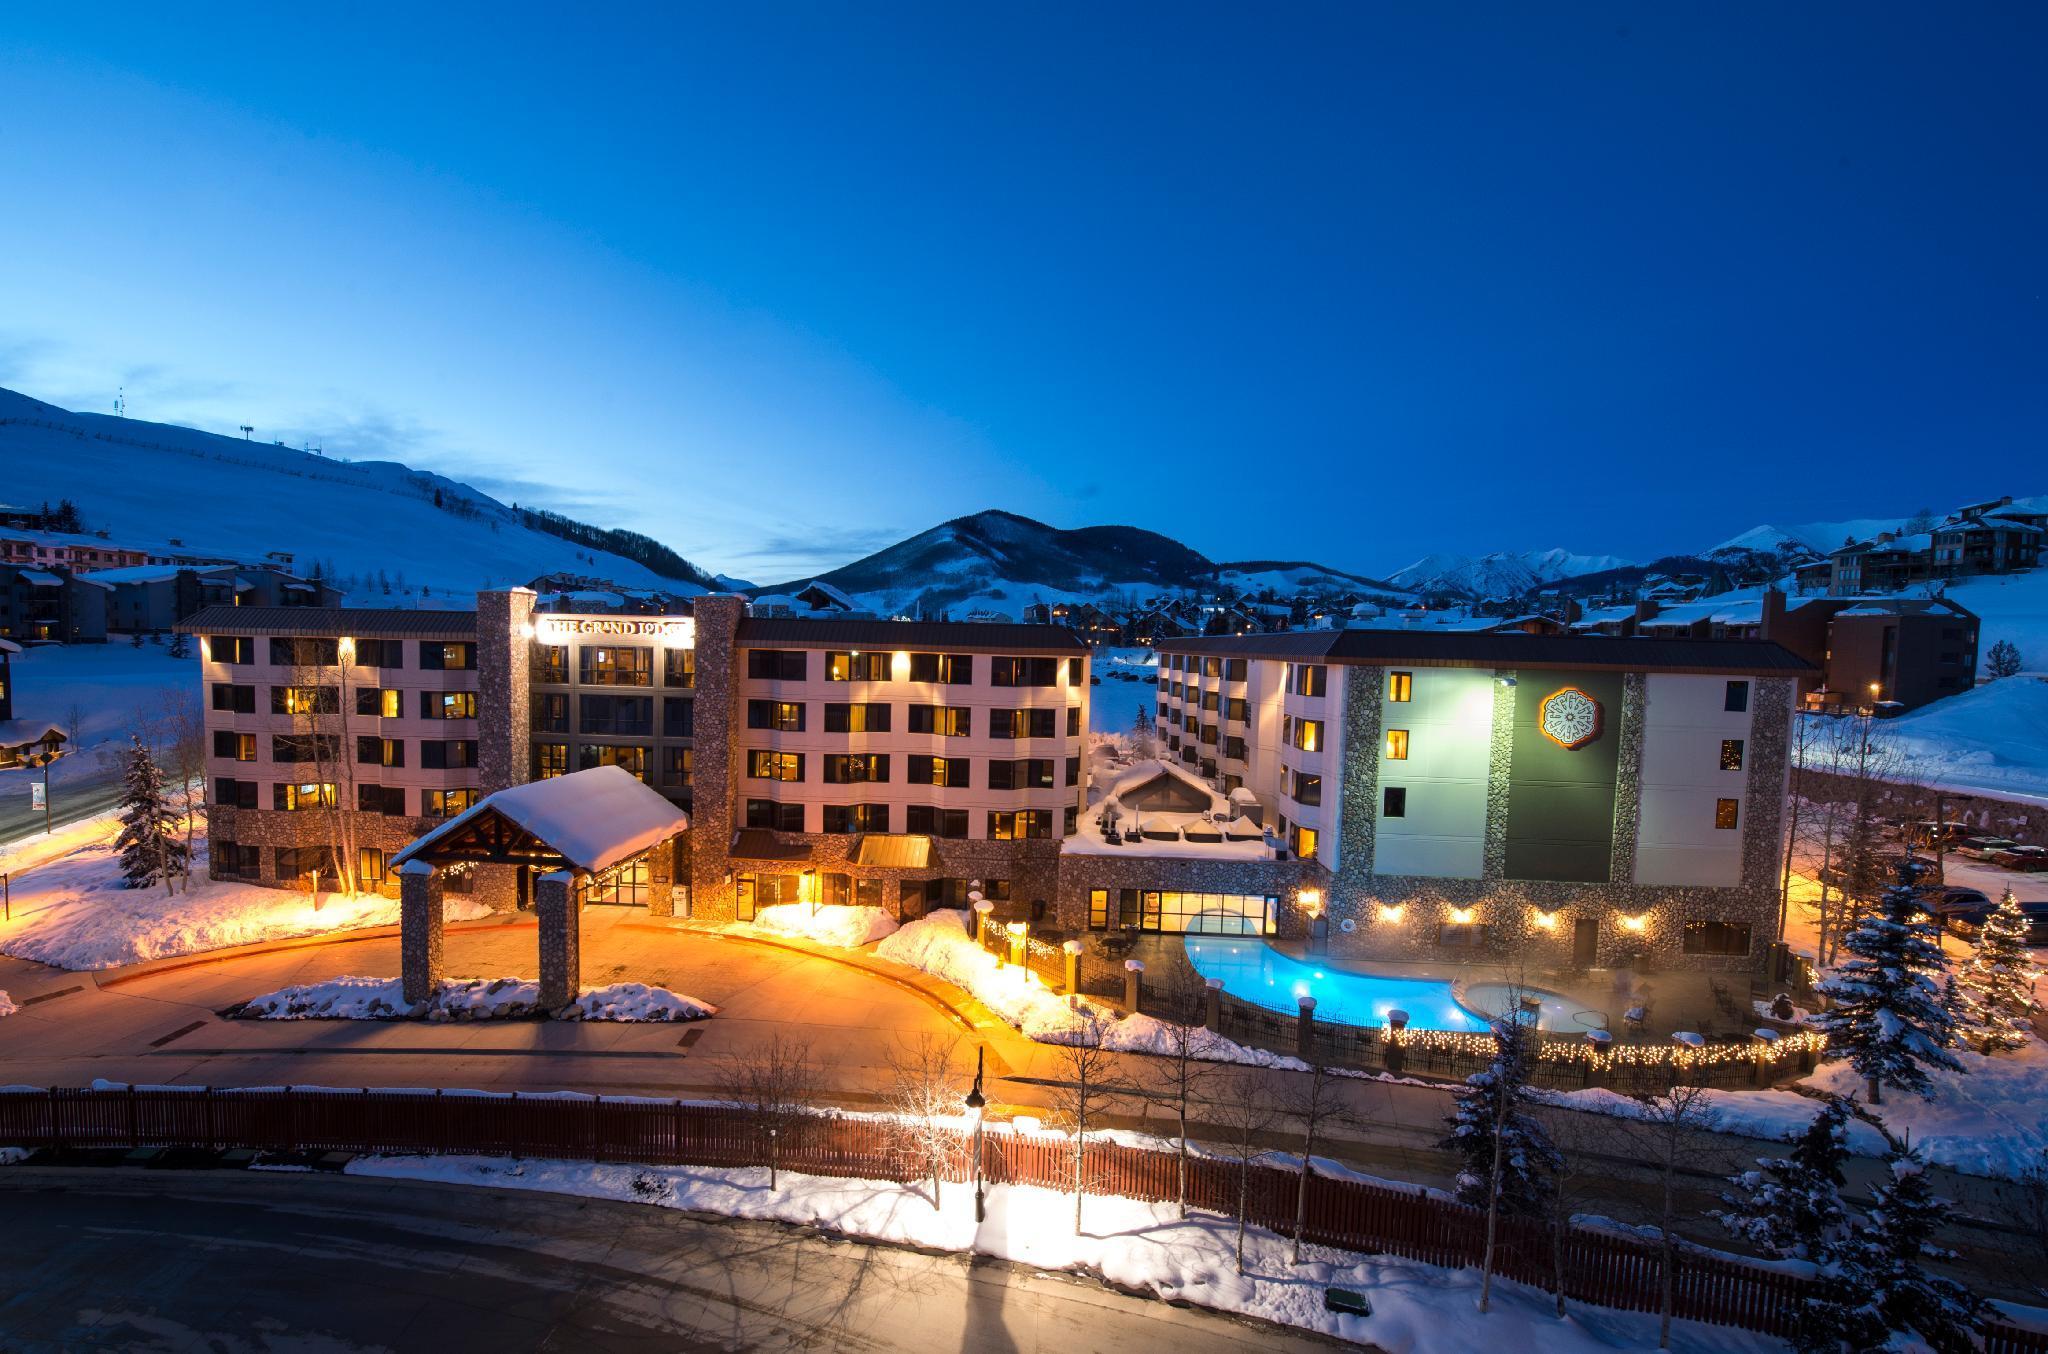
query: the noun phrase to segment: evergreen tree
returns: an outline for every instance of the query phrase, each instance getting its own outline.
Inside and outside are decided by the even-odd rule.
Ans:
[[[1883,1086],[1927,1096],[1930,1086],[1926,1067],[1962,1071],[1961,1065],[1949,1050],[1955,1039],[1955,1021],[1942,1002],[1942,987],[1949,968],[1936,926],[1910,888],[1915,866],[1902,864],[1899,882],[1885,892],[1877,912],[1865,918],[1843,943],[1851,956],[1817,986],[1834,1004],[1813,1021],[1827,1035],[1830,1051],[1843,1055],[1867,1082],[1869,1103],[1879,1104]]]
[[[1987,653],[1985,669],[1992,678],[2003,678],[2017,675],[2023,668],[2022,654],[2010,640],[2002,639],[1992,645]]]
[[[1863,1294],[1863,1304],[1875,1309],[1885,1331],[1913,1334],[1939,1354],[1964,1354],[1974,1348],[1972,1334],[1984,1311],[1984,1303],[1956,1281],[1927,1272],[1924,1259],[1954,1259],[1955,1253],[1932,1243],[1950,1201],[1935,1196],[1918,1153],[1896,1143],[1888,1158],[1891,1181],[1872,1188],[1873,1204],[1865,1221],[1857,1226],[1848,1246],[1843,1269]]]
[[[145,640],[142,631],[138,630],[131,633],[131,647],[138,649],[145,647]]]
[[[1714,1213],[1729,1231],[1772,1256],[1825,1263],[1835,1255],[1846,1235],[1847,1214],[1838,1191],[1846,1181],[1840,1165],[1848,1154],[1847,1127],[1851,1109],[1847,1100],[1831,1096],[1797,1141],[1789,1158],[1758,1158],[1756,1169],[1729,1178],[1736,1190],[1721,1197],[1730,1207]]]
[[[1957,979],[1958,993],[1970,1024],[1976,1027],[1985,1052],[2013,1051],[2024,1047],[2032,1036],[2032,1018],[2037,1006],[2033,988],[2043,971],[2034,964],[2028,944],[2029,920],[2008,886],[1998,906],[1986,918],[1974,946]]]
[[[1463,1163],[1457,1177],[1456,1198],[1479,1208],[1489,1207],[1497,1161],[1500,1212],[1541,1217],[1552,1191],[1554,1174],[1563,1162],[1540,1122],[1526,1112],[1529,1028],[1512,1014],[1494,1021],[1495,1058],[1487,1070],[1472,1075],[1457,1095],[1453,1112],[1446,1121],[1452,1131],[1438,1145],[1459,1155]]]
[[[183,872],[186,848],[177,833],[178,817],[167,799],[162,771],[138,738],[133,738],[126,762],[120,812],[121,830],[115,842],[127,888],[142,888],[161,880],[168,889],[172,876]]]
[[[173,635],[166,655],[173,658],[185,658],[190,656],[189,638],[185,632],[179,631]]]

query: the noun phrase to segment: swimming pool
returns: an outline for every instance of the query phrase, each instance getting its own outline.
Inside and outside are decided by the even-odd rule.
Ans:
[[[1290,957],[1261,941],[1188,936],[1185,947],[1192,965],[1205,978],[1222,980],[1226,992],[1243,1000],[1293,1015],[1302,994],[1316,998],[1318,1019],[1354,1025],[1385,1025],[1390,1009],[1407,1010],[1411,1029],[1481,1031],[1488,1027],[1488,1017],[1505,1011],[1511,988],[1504,982],[1473,983],[1466,989],[1464,1005],[1454,997],[1452,983],[1445,979],[1404,978],[1348,971]],[[1583,1010],[1580,1003],[1555,992],[1523,989],[1541,1000],[1537,1028],[1574,1031],[1605,1024],[1604,1015]]]

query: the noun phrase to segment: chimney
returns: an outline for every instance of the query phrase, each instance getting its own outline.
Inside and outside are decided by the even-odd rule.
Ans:
[[[1785,596],[1776,586],[1770,586],[1763,593],[1762,604],[1760,638],[1766,640],[1774,639],[1782,629],[1785,612]]]
[[[1643,624],[1656,618],[1660,610],[1658,603],[1652,598],[1645,596],[1638,598],[1635,607],[1634,626],[1639,627]]]

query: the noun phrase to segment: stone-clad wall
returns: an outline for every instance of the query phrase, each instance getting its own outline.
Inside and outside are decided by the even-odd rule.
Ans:
[[[732,736],[739,718],[736,637],[746,610],[746,599],[732,595],[706,595],[695,598],[695,695],[690,844],[690,907],[694,917],[727,919],[733,916],[734,898],[727,853],[735,828],[735,811]]]
[[[208,836],[210,849],[224,842],[260,846],[260,878],[252,882],[279,887],[294,887],[298,881],[277,879],[272,847],[316,847],[326,843],[326,815],[308,811],[253,810],[216,806],[209,809]],[[412,816],[401,817],[352,811],[348,813],[357,847],[378,848],[390,856],[421,835],[441,825],[443,819]],[[473,890],[468,896],[494,909],[508,911],[516,908],[516,874],[507,866],[477,866]],[[397,898],[400,886],[394,872],[379,891],[386,896]]]
[[[1265,895],[1278,895],[1281,905],[1277,920],[1280,936],[1297,937],[1307,934],[1309,919],[1299,906],[1300,886],[1327,887],[1328,873],[1317,864],[1296,859],[1255,861],[1205,860],[1143,855],[1142,848],[1133,848],[1131,855],[1063,855],[1059,861],[1058,925],[1065,931],[1078,932],[1088,929],[1090,890],[1108,889],[1112,916],[1120,889]]]
[[[530,589],[518,588],[507,591],[478,593],[476,631],[478,674],[478,764],[480,797],[528,781],[532,762],[530,726],[531,628],[535,595]]]
[[[1482,862],[1482,876],[1489,880],[1502,880],[1506,872],[1510,788],[1514,749],[1516,689],[1504,680],[1509,674],[1504,670],[1495,670],[1488,766],[1488,780]],[[1384,698],[1383,689],[1376,696]]]
[[[1645,673],[1624,673],[1616,777],[1612,842],[1610,861],[1610,880],[1631,883],[1634,879],[1641,808],[1641,781],[1644,749],[1648,683]]]

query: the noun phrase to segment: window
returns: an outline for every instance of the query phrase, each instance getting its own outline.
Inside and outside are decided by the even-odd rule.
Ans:
[[[1734,829],[1738,828],[1739,810],[1739,800],[1732,798],[1720,798],[1716,800],[1715,819],[1715,829]]]
[[[1406,787],[1383,787],[1382,817],[1397,818],[1405,817],[1406,799]]]
[[[889,831],[889,807],[885,804],[829,805],[823,807],[823,831],[827,833],[885,833]]]
[[[988,765],[988,788],[995,790],[1016,790],[1038,788],[1051,788],[1054,784],[1053,762],[1049,759],[1027,759],[1015,761],[991,761]]]
[[[422,812],[424,816],[442,818],[451,817],[466,811],[474,805],[478,792],[473,788],[452,788],[448,789],[431,789],[423,792]]]
[[[663,733],[669,737],[694,737],[694,699],[670,697],[663,700]]]
[[[405,816],[405,793],[402,787],[367,784],[359,784],[357,788],[358,811],[380,814],[386,816]]]
[[[664,685],[677,688],[693,688],[695,672],[694,649],[665,649],[664,654]]]
[[[1080,721],[1080,710],[1078,706],[1069,706],[1067,710],[1066,735],[1070,738],[1077,737],[1081,734]]]
[[[929,785],[950,788],[969,788],[971,763],[968,759],[917,755],[908,757],[909,783],[916,785]]]
[[[1387,701],[1392,702],[1409,702],[1412,696],[1412,673],[1400,671],[1388,673]]]
[[[1120,889],[1112,912],[1108,890],[1091,890],[1089,901],[1089,925],[1091,929],[1130,928],[1159,932],[1234,935],[1268,935],[1276,933],[1279,897],[1275,895],[1245,895]]]
[[[385,669],[402,669],[404,665],[404,646],[402,641],[394,639],[356,639],[354,646],[354,663],[358,666]]]
[[[405,767],[405,742],[399,739],[388,739],[375,736],[357,736],[356,759],[359,764],[387,767]]]
[[[651,870],[646,856],[642,855],[599,876],[581,875],[577,877],[576,894],[581,905],[647,906],[651,883]]]
[[[271,758],[276,763],[332,763],[340,760],[340,741],[338,735],[322,734],[281,734],[272,736]]]
[[[929,653],[912,653],[910,657],[910,681],[952,685],[967,685],[973,682],[973,659],[972,655]]]
[[[1437,944],[1451,948],[1474,949],[1485,946],[1488,927],[1483,923],[1459,923],[1445,922],[1439,926]]]
[[[472,692],[424,692],[420,692],[421,717],[425,719],[454,720],[476,718],[476,694]]]
[[[999,687],[1049,687],[1058,685],[1058,661],[1049,657],[999,657],[990,659],[990,684]]]
[[[535,745],[533,751],[533,779],[542,780],[562,776],[568,773],[568,745],[557,743],[541,743]]]
[[[786,732],[802,732],[805,728],[805,705],[800,702],[788,702],[754,699],[747,702],[748,727]]]
[[[692,779],[693,749],[685,747],[671,747],[663,749],[662,784],[677,787],[690,785]]]
[[[1247,745],[1242,737],[1234,735],[1228,735],[1223,739],[1222,748],[1222,754],[1225,758],[1243,761],[1247,759]]]
[[[283,686],[271,688],[271,713],[276,714],[307,715],[339,713],[338,688],[331,686]]]
[[[1728,712],[1746,712],[1748,708],[1750,682],[1743,680],[1731,680],[1726,683],[1724,702],[1724,710]]]
[[[1080,781],[1081,758],[1077,756],[1067,757],[1065,764],[1065,785],[1069,787],[1077,787]]]
[[[1232,697],[1226,702],[1224,716],[1228,722],[1237,723],[1248,723],[1248,707],[1246,699],[1241,697]]]
[[[829,733],[885,733],[891,731],[891,706],[885,703],[826,703],[824,730]]]
[[[799,804],[783,804],[776,801],[751,799],[746,802],[746,827],[791,832],[803,832],[803,806]]]
[[[586,646],[579,650],[579,682],[584,685],[647,686],[652,685],[652,650],[646,647]]]
[[[906,832],[955,839],[965,839],[968,835],[968,812],[963,809],[944,809],[927,805],[910,805],[906,811]]]
[[[1306,861],[1315,858],[1318,842],[1317,830],[1296,824],[1292,829],[1291,838],[1291,848],[1296,856]]]
[[[477,740],[423,740],[420,745],[421,767],[427,769],[460,769],[476,766]]]
[[[568,648],[563,645],[538,645],[535,649],[530,681],[535,683],[566,684],[569,680]]]
[[[213,845],[211,874],[217,878],[228,878],[255,881],[261,878],[261,847],[217,841]]]
[[[537,693],[532,698],[532,712],[533,726],[536,731],[563,733],[569,732],[569,696],[565,693]]]
[[[1409,731],[1404,729],[1389,729],[1386,734],[1386,757],[1390,760],[1404,760],[1408,759]]]
[[[213,804],[218,807],[249,809],[257,809],[260,786],[258,782],[231,778],[218,778],[215,783]]]
[[[885,783],[890,779],[890,758],[888,754],[827,754],[824,759],[824,782],[830,784]]]
[[[1202,675],[1207,678],[1216,678],[1221,675],[1222,667],[1221,657],[1209,656],[1202,659]]]
[[[331,783],[280,783],[273,786],[273,808],[282,811],[297,811],[334,807],[336,803],[336,786]]]
[[[1720,769],[1733,771],[1742,769],[1744,754],[1744,740],[1736,739],[1727,739],[1721,741],[1720,762]]]
[[[1292,746],[1303,751],[1314,752],[1322,750],[1324,725],[1323,721],[1297,718],[1291,721],[1291,731],[1288,740]]]
[[[1033,809],[1012,811],[990,811],[988,816],[989,838],[996,840],[1015,840],[1051,838],[1051,820],[1049,811]]]
[[[216,683],[211,686],[213,710],[235,713],[255,713],[255,687],[251,685],[241,685],[226,683]]]
[[[257,759],[257,737],[253,734],[240,734],[230,731],[215,731],[213,738],[213,755],[217,758],[254,763]]]
[[[758,779],[765,779],[789,782],[800,782],[803,778],[803,754],[755,749],[748,752],[748,777]]]
[[[889,655],[885,652],[861,651],[827,652],[825,680],[833,682],[864,681],[887,681],[889,677]]]
[[[1069,837],[1074,836],[1078,829],[1078,808],[1073,805],[1067,805],[1063,812],[1062,836]]]
[[[427,641],[420,644],[420,669],[425,670],[473,670],[476,666],[476,646],[470,642],[449,642]]]
[[[1312,807],[1321,805],[1321,776],[1296,771],[1291,773],[1292,791],[1291,797],[1300,805]]]
[[[269,659],[272,666],[297,667],[337,666],[339,662],[339,645],[337,639],[304,637],[274,638],[269,641]]]
[[[207,650],[210,660],[215,663],[229,665],[248,665],[254,663],[255,642],[251,637],[240,637],[214,636],[207,639]]]
[[[331,852],[324,846],[278,847],[273,849],[275,876],[281,882],[299,882],[316,873],[322,888],[338,888],[339,882]]]
[[[596,744],[580,744],[578,748],[579,769],[590,769],[602,766],[617,766],[630,772],[645,783],[647,776],[649,750],[642,746],[631,746]]]
[[[356,693],[356,714],[374,718],[398,718],[402,716],[402,701],[401,692],[395,689],[359,688]]]
[[[1218,743],[1218,727],[1213,724],[1202,724],[1199,729],[1199,742],[1206,745],[1213,746]]]
[[[770,650],[756,649],[748,651],[748,676],[753,679],[787,681],[803,681],[807,675],[807,654],[800,650]]]
[[[1689,954],[1733,956],[1748,956],[1751,948],[1751,929],[1750,925],[1707,920],[1689,920],[1683,923],[1683,952]]]
[[[967,707],[933,706],[914,705],[909,708],[909,732],[916,734],[930,734],[948,737],[966,737],[971,735],[972,727],[971,709]]]
[[[1297,664],[1293,668],[1293,678],[1289,689],[1293,694],[1315,697],[1327,695],[1327,671],[1324,665]]]
[[[1243,682],[1247,680],[1247,660],[1243,658],[1230,658],[1225,661],[1224,670],[1224,679],[1228,682]]]
[[[579,732],[623,736],[651,736],[653,731],[652,720],[653,701],[651,697],[582,694],[579,698]]]
[[[996,738],[1055,738],[1055,711],[1048,709],[996,709],[990,711],[990,723],[989,736]]]
[[[854,881],[854,904],[858,906],[880,908],[883,904],[883,880],[879,878],[861,878]]]

